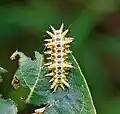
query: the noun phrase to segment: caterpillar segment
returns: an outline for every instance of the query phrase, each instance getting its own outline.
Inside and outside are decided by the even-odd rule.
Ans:
[[[64,86],[68,87],[69,88],[70,86],[67,79],[68,71],[70,69],[74,67],[67,61],[68,57],[68,53],[69,54],[73,52],[69,50],[70,44],[71,42],[72,44],[73,38],[69,37],[67,39],[66,34],[68,33],[68,29],[63,32],[63,24],[62,24],[59,30],[55,30],[50,24],[50,26],[52,30],[52,32],[46,31],[48,35],[50,35],[51,38],[43,40],[46,42],[45,46],[47,47],[47,51],[45,52],[44,53],[48,55],[47,59],[48,61],[49,62],[44,65],[48,67],[49,73],[45,75],[47,76],[51,76],[52,77],[50,81],[48,82],[52,83],[51,85],[51,89],[54,89],[54,93],[56,91],[58,87],[61,87],[62,89],[66,88]]]

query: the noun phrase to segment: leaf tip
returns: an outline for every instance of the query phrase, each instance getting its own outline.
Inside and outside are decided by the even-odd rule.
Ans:
[[[12,55],[10,58],[12,60],[14,60],[16,56],[17,54],[18,56],[18,50],[16,50]]]

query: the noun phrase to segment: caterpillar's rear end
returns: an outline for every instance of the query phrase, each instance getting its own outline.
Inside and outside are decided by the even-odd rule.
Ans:
[[[67,79],[68,70],[73,67],[70,62],[67,61],[68,55],[68,54],[72,52],[69,50],[70,44],[73,40],[73,38],[66,37],[66,35],[68,31],[68,29],[63,32],[63,24],[62,24],[59,30],[55,30],[52,26],[50,26],[53,32],[54,33],[52,33],[48,31],[46,32],[52,37],[49,39],[45,39],[46,42],[48,42],[44,45],[47,47],[47,51],[43,53],[48,54],[47,61],[48,59],[48,63],[44,64],[48,67],[49,73],[45,76],[50,76],[52,77],[50,81],[48,81],[52,83],[51,88],[52,90],[53,88],[55,92],[56,90],[59,86],[63,89],[64,89],[64,86],[69,87],[70,87],[70,86]]]

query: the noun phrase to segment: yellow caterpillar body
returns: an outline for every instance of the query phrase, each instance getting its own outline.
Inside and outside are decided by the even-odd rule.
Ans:
[[[63,89],[64,89],[64,85],[68,87],[70,87],[70,85],[69,84],[66,76],[68,73],[67,71],[71,68],[73,67],[70,62],[67,61],[68,55],[68,54],[72,52],[69,50],[70,44],[73,40],[74,39],[70,37],[66,37],[66,35],[68,31],[68,29],[63,32],[63,24],[62,24],[59,30],[55,30],[52,26],[50,26],[53,32],[52,33],[48,31],[45,31],[52,37],[49,39],[45,39],[45,42],[48,42],[44,45],[47,47],[47,51],[43,53],[50,55],[47,57],[48,63],[44,64],[47,65],[48,69],[50,73],[45,76],[50,76],[53,78],[48,82],[52,82],[51,89],[54,89],[55,92],[56,90],[59,86]]]

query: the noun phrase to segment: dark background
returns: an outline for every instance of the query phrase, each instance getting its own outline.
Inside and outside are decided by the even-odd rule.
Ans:
[[[68,36],[71,36],[75,38],[71,49],[81,67],[89,86],[93,99],[98,114],[120,114],[120,0],[1,0],[0,3],[0,66],[8,70],[8,73],[4,74],[4,82],[0,86],[0,91],[5,98],[10,98],[14,100],[18,105],[20,111],[24,106],[24,102],[19,98],[27,95],[27,91],[22,89],[14,90],[11,84],[12,77],[14,74],[18,66],[17,61],[12,61],[9,59],[13,52],[16,50],[23,52],[28,56],[34,58],[34,51],[38,51],[43,53],[44,43],[43,41],[46,37],[46,30],[49,30],[49,24],[53,25],[56,29],[59,28],[62,22],[65,23],[65,27],[70,29]]]

